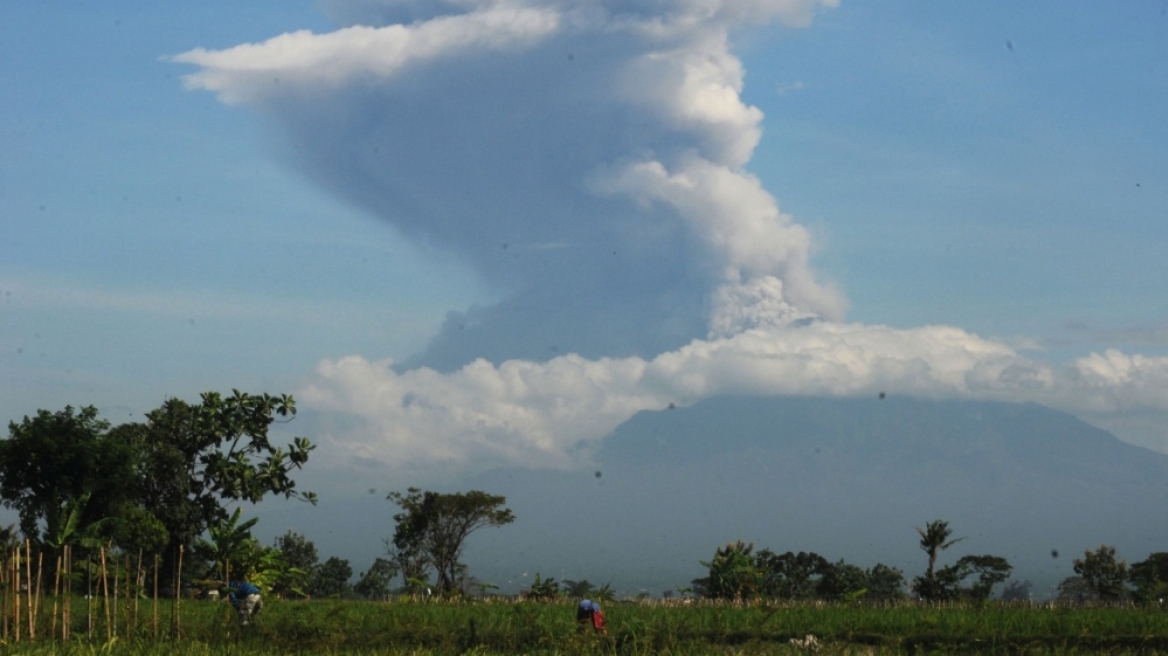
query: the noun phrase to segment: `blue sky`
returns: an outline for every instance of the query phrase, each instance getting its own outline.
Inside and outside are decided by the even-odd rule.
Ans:
[[[0,406],[7,421],[42,408],[95,404],[115,422],[157,407],[165,397],[232,388],[296,393],[306,414],[300,429],[328,446],[327,471],[354,472],[355,489],[382,467],[449,473],[490,465],[579,466],[588,448],[635,412],[720,394],[897,394],[1041,401],[1117,431],[1122,438],[1168,452],[1168,3],[711,2],[617,4],[606,15],[575,13],[577,2],[8,3],[0,22]],[[379,69],[378,57],[353,44],[392,19],[434,40],[402,41],[403,60]],[[310,29],[287,49],[237,46]],[[464,36],[450,35],[440,17],[465,20]],[[679,19],[665,33],[649,33],[653,19]]]
[[[1165,3],[1128,3],[1105,7],[1083,3],[1028,3],[1021,5],[970,3],[876,3],[848,3],[818,16],[813,27],[747,47],[748,97],[767,110],[767,142],[757,151],[753,166],[790,211],[828,234],[819,265],[845,285],[856,319],[904,326],[943,321],[987,335],[1032,337],[1064,356],[1090,348],[1131,345],[1162,353],[1164,306],[1156,301],[1164,272],[1164,209],[1165,127],[1157,118],[1165,93]],[[775,97],[773,90],[800,83],[800,89]]]
[[[147,2],[92,6],[14,3],[2,29],[4,96],[1,210],[5,235],[2,259],[6,307],[1,331],[5,420],[42,408],[92,404],[138,412],[156,407],[165,396],[190,397],[207,388],[287,389],[322,356],[356,352],[404,354],[421,346],[447,310],[490,296],[455,260],[401,243],[390,227],[310,186],[280,164],[279,145],[257,117],[224,109],[209,96],[185,91],[179,79],[182,69],[160,58],[197,45],[225,45],[302,26],[327,27],[327,22],[306,3],[196,5],[161,12]]]

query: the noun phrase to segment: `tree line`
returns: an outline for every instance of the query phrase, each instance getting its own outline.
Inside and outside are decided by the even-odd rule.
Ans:
[[[291,530],[266,547],[251,534],[257,519],[243,520],[239,502],[255,503],[272,494],[316,504],[316,494],[300,490],[292,475],[306,464],[315,445],[301,436],[277,445],[268,434],[274,423],[291,421],[297,410],[291,395],[253,395],[234,389],[229,396],[207,391],[196,404],[170,398],[140,421],[111,426],[92,406],[40,412],[9,424],[9,437],[0,441],[0,503],[17,511],[20,527],[0,528],[0,553],[10,553],[18,542],[60,555],[67,545],[84,556],[98,548],[127,556],[160,555],[163,587],[170,581],[228,580],[244,574],[271,592],[287,596],[384,598],[395,592],[456,594],[495,588],[471,576],[462,560],[467,538],[480,528],[505,526],[516,519],[503,497],[480,491],[441,493],[413,488],[386,497],[398,507],[392,537],[385,538],[385,553],[355,578],[349,561],[334,557],[321,561],[313,542]],[[927,559],[924,572],[908,581],[900,569],[879,563],[868,568],[806,552],[776,552],[739,541],[717,548],[711,560],[700,562],[708,574],[692,581],[688,592],[713,599],[892,600],[913,597],[927,601],[986,600],[1014,571],[1007,559],[989,554],[967,554],[948,566],[937,566],[939,554],[961,541],[945,521],[935,520],[916,530]],[[1156,553],[1131,566],[1116,557],[1114,548],[1104,545],[1073,561],[1075,575],[1059,584],[1059,597],[1069,601],[1158,600],[1168,592],[1168,553]],[[598,589],[586,582],[538,580],[529,593],[535,599],[585,591],[611,595],[611,586]],[[1029,599],[1030,583],[1014,581],[1004,585],[1000,599]]]
[[[295,437],[286,445],[273,444],[268,432],[274,422],[290,420],[297,412],[292,396],[252,395],[234,389],[231,395],[205,392],[195,404],[172,398],[145,415],[145,420],[112,426],[92,406],[51,412],[43,409],[19,422],[10,422],[8,439],[0,441],[0,502],[17,511],[21,535],[44,547],[103,544],[130,553],[162,554],[167,569],[174,568],[181,550],[192,551],[199,536],[231,519],[227,509],[232,502],[258,502],[270,494],[316,503],[315,494],[298,490],[292,472],[303,467],[315,446],[305,438]]]
[[[692,581],[690,592],[711,599],[739,600],[760,599],[840,601],[886,601],[913,598],[925,601],[984,601],[991,598],[996,587],[1006,582],[1014,569],[1005,558],[989,554],[961,556],[955,563],[937,568],[939,554],[965,538],[955,538],[947,521],[935,520],[918,529],[920,549],[928,556],[925,571],[908,582],[902,570],[882,564],[865,569],[841,560],[833,562],[813,552],[789,552],[778,554],[768,549],[755,552],[753,544],[737,541],[718,548],[711,560],[701,562],[708,574]],[[1125,600],[1160,603],[1168,594],[1168,552],[1154,552],[1146,560],[1130,565],[1116,557],[1116,548],[1104,544],[1072,562],[1075,575],[1064,579],[1058,586],[1058,600],[1072,602],[1112,602]],[[998,598],[1007,601],[1030,600],[1030,581],[1012,581],[1005,585]]]
[[[278,595],[383,597],[393,591],[392,580],[400,575],[405,592],[428,588],[432,572],[439,592],[452,592],[475,584],[461,560],[466,538],[477,529],[509,523],[515,519],[502,497],[480,492],[443,494],[411,488],[387,497],[401,508],[393,537],[386,540],[386,558],[379,558],[351,584],[353,569],[346,560],[333,557],[320,562],[314,543],[291,530],[266,547],[251,534],[258,519],[243,520],[240,502],[256,503],[273,494],[316,504],[316,494],[298,489],[294,474],[305,466],[315,446],[305,437],[294,437],[286,444],[277,444],[269,433],[274,424],[292,421],[297,411],[291,395],[251,394],[234,389],[230,395],[207,391],[194,403],[170,398],[139,421],[113,425],[90,406],[37,413],[9,423],[7,439],[0,440],[0,503],[18,512],[18,525],[0,529],[0,557],[13,552],[17,544],[59,556],[67,547],[84,560],[95,554],[159,555],[162,588],[175,582],[224,581],[245,576]]]

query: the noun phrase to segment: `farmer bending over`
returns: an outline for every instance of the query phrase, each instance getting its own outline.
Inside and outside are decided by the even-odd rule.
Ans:
[[[245,626],[262,610],[263,604],[259,588],[245,581],[228,583],[229,599],[239,616],[241,624]]]
[[[577,624],[579,631],[585,631],[590,623],[594,631],[600,633],[607,633],[603,611],[598,603],[584,598],[577,607],[576,618]]]

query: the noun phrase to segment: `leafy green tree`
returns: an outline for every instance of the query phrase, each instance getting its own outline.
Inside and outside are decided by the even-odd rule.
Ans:
[[[878,563],[878,564],[866,570],[868,592],[865,597],[870,600],[888,601],[902,599],[905,595],[904,589],[905,583],[903,572],[897,568]]]
[[[960,584],[963,577],[963,570],[955,564],[938,569],[930,576],[920,576],[914,577],[911,587],[913,593],[923,600],[932,601],[950,601],[958,599],[961,594]]]
[[[819,586],[823,576],[832,566],[825,558],[814,552],[807,552],[775,554],[769,550],[762,550],[755,558],[755,566],[761,576],[760,592],[764,596],[775,598],[798,600],[812,599],[817,596]]]
[[[1133,594],[1138,601],[1146,602],[1158,600],[1168,595],[1168,552],[1157,552],[1149,555],[1147,559],[1131,565],[1129,572],[1129,580],[1135,587]]]
[[[110,438],[109,423],[99,418],[96,408],[89,406],[76,411],[71,406],[54,413],[42,409],[33,417],[25,416],[20,423],[10,421],[8,438],[0,441],[0,502],[17,511],[22,534],[30,538],[48,540],[62,533],[74,510],[80,511],[74,519],[75,526],[88,527],[103,519],[117,515],[119,508],[129,499],[133,484],[135,451],[121,440]],[[77,505],[84,495],[86,502]]]
[[[762,583],[763,575],[756,566],[756,559],[752,556],[753,543],[747,544],[740,540],[716,549],[714,557],[709,561],[700,561],[708,570],[708,576],[692,581],[695,591],[706,597],[716,599],[745,599],[755,596],[758,592]]]
[[[314,543],[308,540],[303,535],[290,530],[275,540],[274,547],[280,552],[287,567],[280,577],[273,583],[272,590],[276,595],[294,595],[303,596],[309,578],[318,566],[318,553]]]
[[[475,531],[485,527],[499,527],[515,521],[511,510],[505,507],[506,498],[476,490],[464,493],[444,494],[410,487],[406,493],[393,492],[386,497],[401,508],[402,512],[394,515],[396,526],[393,543],[398,552],[411,554],[411,565],[417,562],[417,555],[424,554],[427,563],[433,566],[437,574],[437,587],[444,592],[454,592],[467,569],[460,561],[468,536]]]
[[[109,534],[114,545],[127,553],[157,554],[163,550],[168,541],[168,532],[160,520],[147,510],[136,504],[126,504],[116,517],[111,518]]]
[[[278,418],[290,419],[296,411],[292,396],[253,395],[234,390],[230,397],[211,392],[203,393],[199,404],[190,404],[178,399],[169,399],[159,408],[148,413],[145,424],[136,424],[127,429],[139,454],[137,495],[139,504],[162,522],[168,533],[168,557],[181,545],[188,545],[209,526],[228,518],[225,504],[238,501],[258,502],[270,493],[315,502],[315,494],[298,491],[291,474],[305,464],[314,446],[305,438],[296,437],[286,449],[271,442],[267,431]]]
[[[286,561],[291,565],[310,571],[316,567],[319,561],[318,551],[314,543],[296,531],[289,530],[284,534],[276,539],[273,546],[282,552]]]
[[[349,597],[352,591],[351,581],[353,570],[348,560],[335,557],[330,557],[315,570],[309,579],[306,591],[311,596],[320,598],[329,597]]]
[[[857,600],[867,595],[869,583],[868,578],[864,570],[858,566],[847,563],[842,559],[835,563],[831,563],[822,569],[822,574],[816,589],[816,597],[830,601],[852,601]]]
[[[1087,587],[1092,590],[1099,600],[1108,601],[1123,599],[1127,591],[1125,586],[1128,576],[1128,568],[1125,561],[1115,559],[1116,548],[1106,545],[1102,545],[1095,550],[1087,549],[1083,558],[1073,560],[1074,572],[1080,576]]]
[[[990,598],[994,586],[1005,581],[1009,576],[1013,569],[1006,559],[997,556],[987,555],[972,555],[961,557],[956,564],[960,579],[964,581],[968,576],[976,575],[977,579],[968,587],[962,590],[962,594],[974,600],[983,601]]]
[[[377,558],[367,571],[360,574],[358,582],[354,587],[354,592],[367,599],[382,600],[387,599],[391,591],[392,580],[398,573],[398,566],[393,560]]]

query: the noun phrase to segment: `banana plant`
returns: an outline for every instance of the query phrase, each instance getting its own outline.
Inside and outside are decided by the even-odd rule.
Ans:
[[[195,553],[200,557],[215,563],[214,576],[221,580],[226,580],[233,569],[246,574],[247,567],[255,550],[254,539],[251,534],[251,529],[259,522],[256,517],[240,523],[242,508],[237,508],[229,518],[207,528],[210,540],[199,537],[195,543]]]
[[[109,517],[98,520],[84,527],[80,526],[82,516],[91,494],[87,492],[67,503],[65,507],[49,525],[49,535],[46,540],[47,544],[55,550],[59,550],[67,545],[77,545],[87,549],[99,548],[103,543],[99,535],[102,528],[110,521]]]

